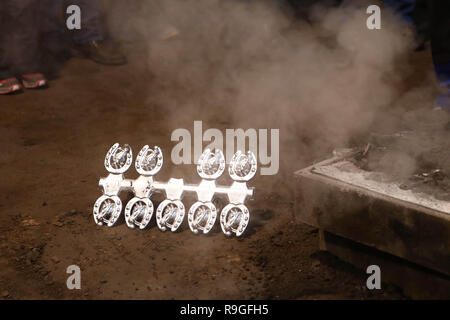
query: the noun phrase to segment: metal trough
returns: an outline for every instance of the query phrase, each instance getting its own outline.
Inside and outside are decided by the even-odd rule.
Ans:
[[[399,187],[400,183],[391,182],[378,174],[374,180],[374,173],[360,169],[348,160],[353,154],[340,155],[295,172],[296,186],[295,213],[302,222],[320,228],[323,241],[326,234],[351,241],[405,260],[419,266],[435,271],[443,276],[450,294],[450,221],[450,203],[438,200],[429,195],[414,193],[409,190],[403,190]]]

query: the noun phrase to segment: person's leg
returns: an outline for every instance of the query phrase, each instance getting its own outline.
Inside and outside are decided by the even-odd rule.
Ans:
[[[414,23],[415,23],[417,32],[421,38],[425,41],[429,41],[429,25],[428,0],[416,0],[416,3],[412,16]]]
[[[41,29],[43,46],[48,50],[53,53],[58,54],[62,52],[67,44],[65,41],[65,23],[64,19],[65,15],[64,0],[40,0]]]
[[[416,4],[413,11],[411,15],[415,26],[418,45],[415,50],[418,51],[425,50],[426,44],[430,39],[429,32],[429,24],[428,0],[416,0]]]
[[[414,22],[412,17],[416,3],[416,0],[385,0],[384,2],[387,6],[392,8],[393,10],[401,15],[406,22],[411,24]]]
[[[81,29],[73,31],[73,37],[72,37],[78,51],[88,58],[99,63],[109,65],[121,65],[126,63],[126,58],[112,43],[104,41],[105,39],[101,21],[101,8],[99,0],[73,0],[69,3],[79,6],[81,11]]]
[[[99,0],[74,0],[70,1],[70,5],[71,4],[79,6],[81,11],[81,30],[77,30],[73,31],[73,39],[75,43],[81,44],[85,44],[94,41],[100,41],[104,40],[104,38],[101,21],[101,9]]]
[[[4,95],[19,91],[23,88],[17,78],[15,78],[13,74],[10,70],[9,65],[6,54],[6,43],[4,37],[0,37],[0,95]],[[4,30],[3,29],[4,24],[2,22],[4,21],[1,16],[1,11],[0,9],[0,30]]]
[[[45,85],[46,81],[43,75],[38,73],[40,64],[39,35],[39,24],[38,0],[3,0],[1,8],[2,16],[2,48],[1,48],[3,76],[10,77],[0,81],[0,93],[5,94],[22,89],[17,77],[21,79],[26,87],[36,87]]]
[[[450,12],[450,1],[446,0],[429,0],[431,36],[432,53],[437,79],[440,87],[447,88],[447,91],[440,95],[436,101],[436,105],[444,109],[450,110],[450,18],[449,20]]]
[[[6,29],[1,31],[6,33],[6,54],[10,69],[15,75],[20,75],[30,73],[35,73],[39,71],[39,65],[41,57],[39,47],[39,30],[40,24],[38,8],[38,0],[3,0],[2,7],[6,8]]]
[[[442,0],[430,0],[431,27],[432,55],[440,86],[446,86],[450,85],[450,1]]]
[[[50,79],[54,79],[60,77],[60,70],[65,62],[70,58],[70,50],[72,42],[70,35],[66,30],[65,11],[65,0],[39,0],[40,5],[41,27],[41,43],[42,53],[44,57],[43,61],[42,70]]]
[[[9,57],[7,54],[7,37],[8,33],[4,32],[0,32],[0,81],[12,77],[11,71],[9,69]],[[7,19],[9,9],[8,7],[8,3],[5,3],[1,9],[0,7],[0,30],[6,30],[7,24],[6,17]]]

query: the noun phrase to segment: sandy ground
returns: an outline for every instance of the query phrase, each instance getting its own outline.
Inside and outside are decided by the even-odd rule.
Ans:
[[[59,79],[52,81],[49,89],[0,98],[0,144],[2,148],[0,163],[2,181],[0,188],[0,299],[253,299],[387,299],[404,298],[400,290],[385,283],[382,290],[374,292],[366,288],[366,274],[318,249],[318,235],[316,230],[299,222],[293,210],[291,173],[314,160],[305,148],[289,153],[293,163],[284,166],[277,177],[256,177],[251,183],[256,189],[255,199],[248,204],[251,211],[251,223],[244,237],[227,239],[217,227],[207,236],[197,236],[191,233],[185,220],[178,233],[160,232],[153,221],[148,231],[131,230],[123,223],[113,228],[95,226],[92,216],[92,205],[101,194],[97,186],[99,177],[107,175],[102,163],[105,153],[114,142],[129,143],[136,151],[145,144],[158,144],[167,156],[174,145],[170,140],[171,131],[180,127],[192,130],[193,120],[203,120],[208,127],[234,128],[233,121],[228,119],[221,109],[216,112],[221,115],[203,117],[201,108],[192,110],[178,121],[172,121],[180,110],[159,104],[152,100],[153,77],[134,64],[118,67],[101,66],[90,61],[74,58],[65,67]],[[193,166],[175,166],[167,160],[158,178],[181,177],[188,181],[199,182]],[[66,286],[66,267],[74,264],[81,267],[82,290],[68,290]],[[134,178],[138,175],[131,169],[127,177]]]

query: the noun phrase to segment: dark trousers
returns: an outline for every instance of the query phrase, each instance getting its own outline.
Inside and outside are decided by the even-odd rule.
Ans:
[[[39,5],[39,0],[1,0],[0,9],[0,79],[30,73],[34,73],[39,71],[40,54],[39,45],[39,34],[40,16],[38,11]]]
[[[436,73],[438,80],[440,86],[445,87],[450,86],[450,1],[446,0],[429,0],[430,18],[430,30],[432,54]]]
[[[415,0],[384,0],[384,4],[390,7],[396,12],[402,15],[402,16],[407,22],[412,23],[414,22],[412,16],[415,8],[416,2]]]
[[[91,41],[104,39],[101,28],[100,9],[100,0],[0,0],[0,80],[10,77],[31,73],[42,72],[50,69],[48,56],[43,60],[43,53],[51,52],[58,55],[68,47],[68,36],[76,43],[85,43]],[[77,5],[81,8],[81,30],[66,31],[67,7],[72,4]]]
[[[72,40],[76,43],[86,43],[92,41],[103,40],[103,34],[101,26],[101,13],[99,0],[41,0],[42,14],[45,21],[44,24],[45,32],[48,39],[59,39],[61,35],[66,32],[66,20],[69,16],[66,12],[69,5],[76,5],[80,8],[81,14],[81,30],[69,30]]]
[[[431,39],[432,49],[432,53],[435,64],[445,64],[450,63],[450,1],[446,0],[429,0],[430,12]]]

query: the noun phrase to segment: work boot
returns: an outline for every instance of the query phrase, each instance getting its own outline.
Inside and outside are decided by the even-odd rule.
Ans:
[[[12,78],[8,78],[0,81],[0,95],[4,95],[20,91],[22,90],[22,86],[17,78],[13,77]]]
[[[23,85],[26,89],[32,89],[41,88],[47,86],[48,82],[44,75],[40,73],[36,73],[32,74],[26,74],[21,76],[21,78]]]
[[[114,46],[110,43],[103,41],[92,41],[85,44],[79,44],[75,46],[75,49],[79,51],[83,56],[96,62],[101,64],[108,65],[122,65],[126,63],[126,57]]]

